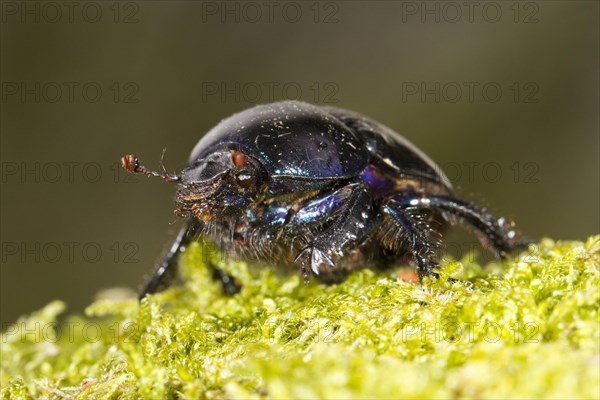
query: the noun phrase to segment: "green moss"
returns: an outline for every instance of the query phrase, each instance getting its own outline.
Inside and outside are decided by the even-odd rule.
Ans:
[[[58,324],[57,317],[64,309],[64,304],[57,301],[9,326],[2,335],[1,393],[4,398],[177,398],[318,398],[405,397],[448,398],[452,397],[497,398],[598,398],[600,391],[600,306],[599,277],[600,236],[591,237],[586,243],[543,241],[518,259],[483,269],[467,259],[445,263],[441,280],[427,280],[423,286],[411,284],[398,278],[398,269],[384,272],[358,271],[342,284],[327,286],[314,281],[306,288],[299,275],[281,276],[269,269],[248,268],[244,263],[216,260],[218,255],[198,244],[188,249],[182,267],[185,284],[144,300],[141,305],[134,299],[102,299],[89,306],[85,316],[72,316]],[[237,296],[225,297],[204,266],[207,256],[242,280],[244,288]],[[446,281],[449,273],[472,282],[472,286]]]

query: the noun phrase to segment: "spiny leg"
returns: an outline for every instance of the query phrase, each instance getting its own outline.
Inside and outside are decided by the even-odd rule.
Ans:
[[[306,234],[312,230],[318,229],[334,220],[342,209],[344,209],[348,200],[352,194],[354,185],[350,185],[335,189],[328,189],[302,202],[294,203],[288,210],[284,221],[282,225],[278,227],[277,237],[295,235],[302,235]]]
[[[443,217],[452,223],[450,216],[457,217],[468,224],[478,232],[481,240],[484,244],[489,242],[498,257],[506,257],[513,251],[517,249],[526,247],[531,242],[527,240],[515,240],[516,233],[506,222],[504,218],[496,219],[485,210],[465,201],[448,196],[436,195],[422,195],[419,197],[405,197],[395,200],[401,208],[428,208],[435,212],[440,212]]]
[[[376,222],[373,216],[373,199],[367,187],[362,183],[353,183],[344,188],[348,193],[339,204],[339,209],[331,225],[314,237],[308,245],[298,253],[294,262],[300,265],[306,283],[308,279],[308,264],[313,274],[320,275],[319,267],[323,264],[335,269],[334,259],[344,256],[345,249],[354,247],[365,240],[372,231]],[[323,218],[322,212],[314,214],[313,218]],[[327,199],[333,195],[327,195],[322,198]],[[302,209],[296,215],[301,215]]]
[[[156,293],[166,289],[176,280],[180,255],[184,252],[186,247],[192,242],[200,230],[199,224],[192,220],[188,220],[180,230],[164,259],[159,265],[141,293],[138,298],[143,299],[146,295]],[[223,293],[227,295],[233,295],[239,292],[242,286],[238,279],[228,274],[209,261],[207,265],[212,274],[213,279],[219,281],[222,285]]]
[[[178,262],[181,254],[193,239],[198,232],[199,228],[197,223],[192,220],[188,220],[180,230],[166,255],[158,266],[150,279],[138,297],[141,301],[146,295],[159,292],[171,286],[177,277],[178,267]]]
[[[440,248],[439,233],[423,218],[418,214],[413,214],[411,209],[405,206],[399,201],[392,199],[383,206],[383,212],[390,215],[392,222],[399,228],[394,239],[394,237],[383,238],[384,241],[390,241],[396,247],[396,238],[405,238],[417,263],[417,272],[420,282],[426,276],[431,276],[438,277],[438,273],[434,270],[439,266],[435,260]],[[395,233],[388,233],[392,235]]]

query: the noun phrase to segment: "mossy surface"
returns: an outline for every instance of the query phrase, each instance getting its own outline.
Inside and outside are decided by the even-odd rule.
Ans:
[[[216,255],[198,244],[187,251],[181,268],[185,284],[146,299],[140,304],[134,299],[101,299],[88,307],[85,316],[72,316],[57,322],[66,305],[57,301],[11,325],[2,333],[0,378],[2,398],[10,398],[296,398],[598,398],[600,391],[600,273],[599,269],[600,235],[585,242],[556,242],[546,239],[513,260],[483,268],[468,259],[444,263],[440,281],[428,280],[421,286],[400,280],[398,268],[382,272],[365,270],[354,273],[343,284],[327,286],[314,281],[307,288],[298,273],[283,277],[268,269],[249,268],[242,262],[219,262],[222,267],[242,280],[243,290],[232,298],[224,296],[219,285],[212,280],[203,260]],[[447,281],[448,274],[470,281],[472,285]]]

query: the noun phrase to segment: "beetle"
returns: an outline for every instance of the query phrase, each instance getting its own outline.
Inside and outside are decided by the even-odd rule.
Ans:
[[[311,274],[328,283],[341,282],[351,271],[369,264],[388,265],[407,253],[414,259],[419,280],[427,276],[438,277],[436,257],[442,245],[441,235],[446,226],[462,222],[474,230],[484,245],[491,247],[497,257],[505,257],[513,250],[523,246],[527,241],[517,240],[513,222],[493,216],[484,209],[457,197],[449,180],[431,159],[402,136],[391,129],[360,114],[339,108],[319,106],[297,101],[284,101],[252,107],[223,120],[203,137],[193,149],[186,167],[178,174],[167,173],[161,158],[161,172],[152,171],[141,165],[135,154],[122,157],[122,166],[129,172],[155,176],[178,185],[175,198],[177,215],[186,220],[170,249],[141,294],[140,298],[168,287],[176,274],[178,258],[187,245],[198,236],[206,236],[223,250],[246,258],[263,260],[272,264],[294,266],[300,270],[306,284]],[[213,269],[214,274],[229,285],[230,294],[239,290],[232,277]]]

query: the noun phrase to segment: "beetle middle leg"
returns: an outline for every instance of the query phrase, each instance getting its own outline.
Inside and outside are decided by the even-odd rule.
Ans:
[[[295,263],[300,265],[305,281],[308,281],[308,265],[314,275],[319,275],[321,279],[336,278],[328,276],[337,274],[335,260],[344,256],[345,250],[355,246],[365,241],[373,230],[377,222],[373,215],[373,198],[365,183],[351,183],[343,188],[347,194],[339,203],[335,217],[326,228],[311,238],[308,244],[295,257]],[[332,270],[322,271],[318,268],[323,264],[328,265]],[[320,200],[331,200],[334,195],[326,195]],[[323,218],[317,214],[316,218]],[[301,214],[301,210],[296,215]]]
[[[395,199],[391,199],[383,205],[383,212],[390,216],[388,221],[392,221],[392,226],[396,228],[395,232],[384,231],[381,239],[383,243],[387,242],[387,246],[398,250],[400,242],[403,238],[410,248],[417,265],[417,273],[421,282],[424,276],[432,276],[437,277],[438,273],[435,271],[439,265],[434,259],[438,254],[441,246],[440,239],[440,235],[422,215],[415,212]]]

